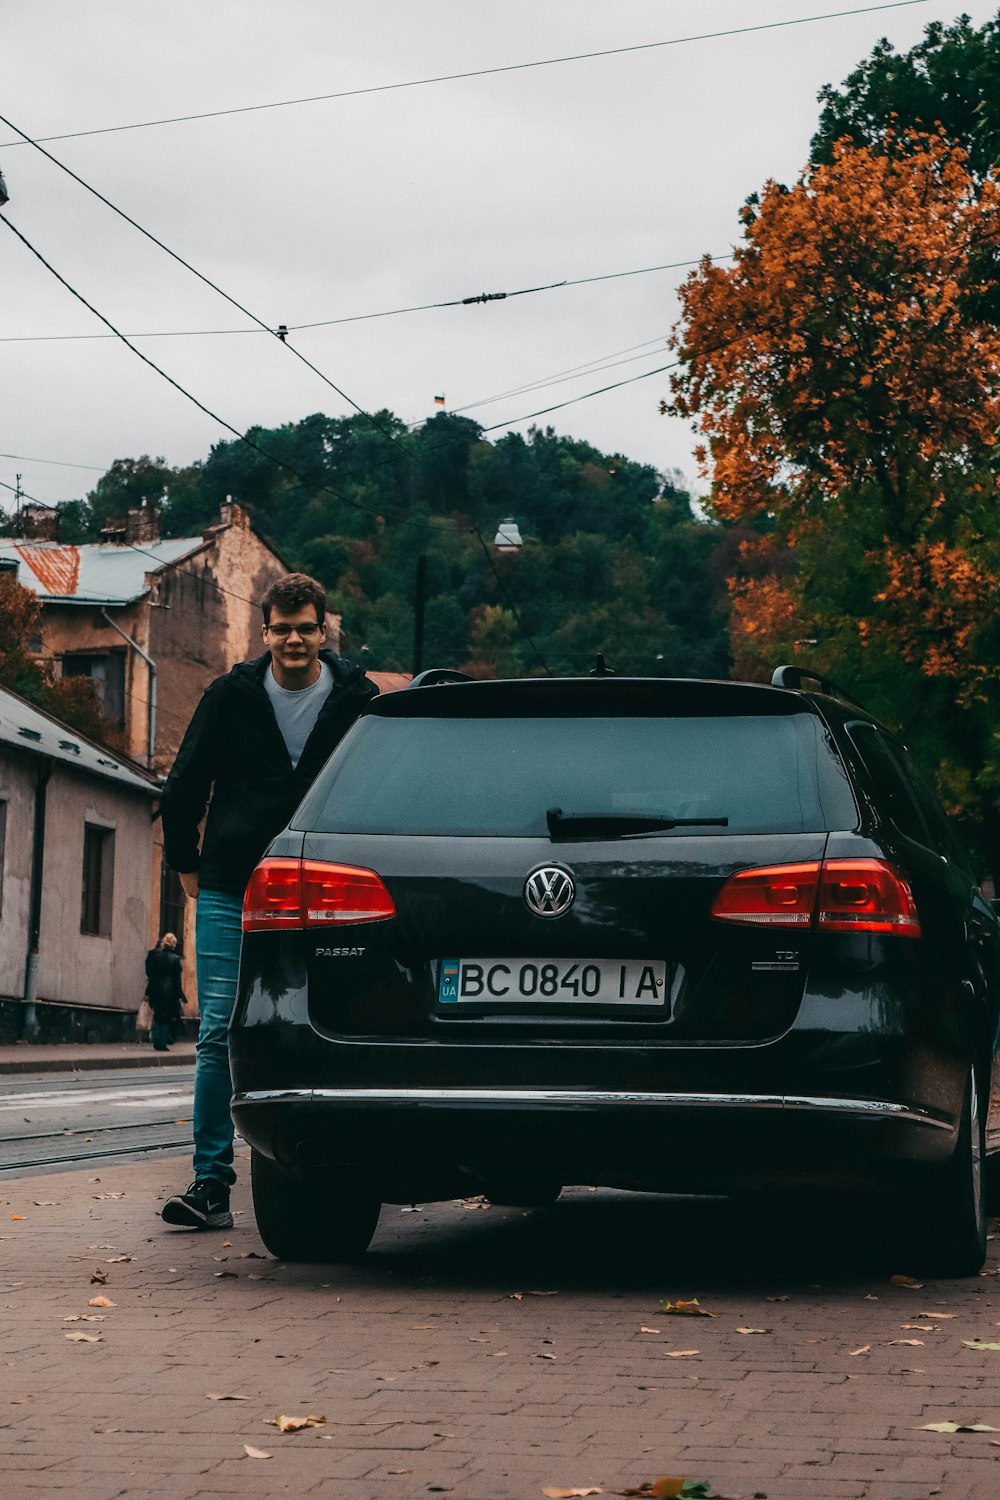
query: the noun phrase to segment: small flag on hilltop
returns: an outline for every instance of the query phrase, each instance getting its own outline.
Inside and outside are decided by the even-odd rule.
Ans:
[[[444,407],[446,399],[444,394],[434,396],[434,404],[437,406]]]

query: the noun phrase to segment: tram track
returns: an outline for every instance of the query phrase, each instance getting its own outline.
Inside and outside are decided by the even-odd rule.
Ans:
[[[178,1140],[117,1146],[112,1148],[78,1153],[70,1153],[30,1159],[20,1159],[8,1162],[0,1160],[0,1174],[11,1172],[25,1172],[44,1167],[79,1164],[102,1159],[135,1156],[152,1152],[176,1149],[191,1149],[192,1139],[188,1137]]]

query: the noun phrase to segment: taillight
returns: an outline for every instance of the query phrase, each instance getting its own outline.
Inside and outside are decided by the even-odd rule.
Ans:
[[[815,924],[819,931],[876,933],[918,937],[922,934],[910,884],[888,862],[872,859],[831,859],[827,860],[757,868],[739,872],[728,879],[714,900],[710,914],[717,919],[751,925],[801,928]]]
[[[820,862],[813,862],[765,867],[741,871],[731,877],[715,898],[710,915],[723,920],[766,926],[808,926],[812,921],[819,881]]]
[[[253,871],[244,900],[242,926],[244,931],[288,930],[335,924],[355,924],[385,919],[396,915],[393,899],[378,875],[366,869],[307,859],[266,858]]]
[[[395,906],[392,897],[379,876],[371,870],[312,860],[302,860],[302,902],[305,926],[333,923],[357,923],[385,919],[395,915]]]
[[[297,859],[271,858],[262,860],[254,869],[244,897],[242,923],[243,931],[285,929],[301,927],[301,861]]]
[[[908,882],[888,863],[878,860],[831,859],[824,862],[820,885],[817,926],[822,931],[882,933],[920,938],[921,930],[913,895]]]

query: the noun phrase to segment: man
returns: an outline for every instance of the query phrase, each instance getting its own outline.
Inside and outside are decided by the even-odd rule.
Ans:
[[[378,691],[359,667],[324,648],[326,596],[322,586],[304,574],[292,573],[275,582],[262,600],[264,655],[235,667],[209,685],[194,715],[165,786],[161,804],[166,861],[179,873],[186,896],[197,900],[196,961],[200,1022],[196,1061],[193,1122],[195,1179],[187,1191],[167,1200],[161,1214],[166,1223],[193,1228],[231,1228],[229,1193],[234,1180],[228,1026],[236,995],[243,895],[251,873],[272,838],[285,824],[339,740]],[[208,805],[200,853],[197,830]]]

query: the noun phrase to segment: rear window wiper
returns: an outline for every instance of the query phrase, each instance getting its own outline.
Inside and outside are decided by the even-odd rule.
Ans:
[[[546,823],[550,839],[554,842],[562,841],[625,837],[671,830],[680,827],[727,827],[729,820],[725,817],[670,818],[651,814],[565,814],[559,807],[546,810]]]

